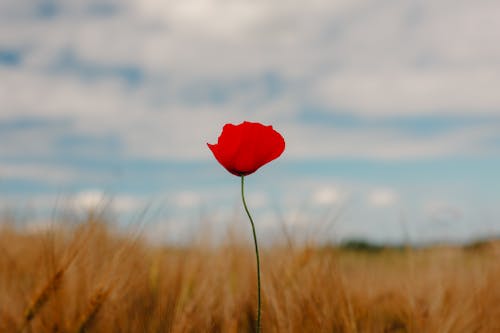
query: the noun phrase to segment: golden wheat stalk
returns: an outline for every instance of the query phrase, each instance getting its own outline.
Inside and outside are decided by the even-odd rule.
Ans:
[[[62,279],[64,274],[65,268],[62,268],[57,271],[40,291],[33,298],[29,305],[24,312],[23,323],[19,332],[23,331],[27,324],[29,324],[48,300],[51,294],[55,293],[60,287],[62,283]]]
[[[83,333],[88,331],[92,326],[95,322],[95,319],[98,313],[106,299],[109,293],[109,289],[107,288],[101,287],[94,293],[89,302],[85,311],[80,318],[76,327],[74,331],[76,333]]]
[[[62,284],[64,274],[69,266],[73,261],[79,252],[79,246],[74,251],[70,251],[66,258],[61,262],[63,262],[60,267],[52,276],[44,286],[32,299],[25,311],[24,314],[21,327],[20,326],[19,332],[22,333],[28,324],[32,321],[42,308],[47,302],[52,294],[55,294]]]

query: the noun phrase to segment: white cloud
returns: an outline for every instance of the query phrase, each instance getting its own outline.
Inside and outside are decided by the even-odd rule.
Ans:
[[[379,188],[371,191],[368,194],[367,200],[370,205],[376,207],[386,207],[394,205],[398,200],[398,194],[394,190],[387,188]]]
[[[341,129],[318,125],[305,125],[296,119],[298,106],[309,103],[320,104],[327,110],[339,110],[364,117],[444,114],[450,116],[487,114],[500,115],[500,96],[496,90],[500,83],[500,23],[497,19],[500,3],[484,0],[475,2],[443,0],[435,1],[381,3],[376,1],[311,1],[306,5],[301,1],[245,1],[193,0],[168,2],[155,0],[115,2],[121,9],[105,19],[79,14],[86,5],[86,1],[56,2],[66,10],[49,20],[30,19],[21,13],[31,12],[34,2],[3,5],[10,18],[0,21],[0,43],[23,50],[21,67],[0,67],[0,120],[23,116],[36,116],[71,119],[74,123],[73,131],[90,135],[114,134],[123,141],[125,155],[132,157],[186,159],[211,158],[203,142],[215,140],[224,122],[237,122],[246,119],[272,123],[284,133],[288,143],[286,154],[293,158],[326,157],[354,157],[382,159],[421,158],[488,152],[484,142],[497,137],[498,125],[455,130],[430,137],[416,137],[394,129]],[[24,153],[52,151],[54,133],[46,133],[34,139],[28,136],[0,149],[14,152],[23,148]],[[120,76],[108,74],[91,80],[82,76],[86,73],[128,65],[144,74],[138,87],[131,88]],[[241,84],[221,103],[203,101],[197,104],[191,101],[193,86],[209,87],[219,84],[227,91]],[[274,73],[280,78],[283,91],[269,97],[258,78],[267,73]],[[72,53],[79,70],[58,67],[66,51]]]
[[[320,81],[317,87],[318,98],[328,105],[332,105],[337,109],[346,109],[359,114],[367,116],[418,114],[434,115],[438,113],[451,115],[484,114],[500,114],[500,96],[495,88],[500,85],[500,63],[498,67],[492,68],[488,66],[470,69],[424,69],[412,68],[391,70],[389,69],[373,71],[352,71],[336,72]]]
[[[341,196],[340,192],[337,188],[333,187],[324,187],[317,189],[313,194],[312,198],[312,202],[317,205],[329,205],[338,203],[341,198]]]
[[[270,203],[268,195],[264,192],[249,192],[246,196],[246,200],[249,206],[253,209],[264,208],[268,208],[269,203]]]
[[[35,165],[17,164],[2,162],[4,163],[0,163],[0,181],[3,179],[42,182],[52,184],[58,184],[63,183],[77,179],[80,175],[77,171],[70,168],[39,164]]]
[[[136,196],[124,194],[109,194],[99,189],[89,189],[87,190],[81,191],[68,198],[70,206],[70,208],[87,213],[87,212],[98,211],[105,209],[110,209],[119,214],[124,214],[137,213],[143,208],[145,208],[148,202],[143,198]]]
[[[138,212],[141,208],[145,208],[148,202],[141,198],[135,196],[122,194],[118,195],[114,194],[116,195],[112,195],[111,202],[112,207],[119,213],[131,213]]]
[[[497,136],[498,126],[494,124],[463,128],[430,136],[422,136],[418,137],[397,129],[343,129],[339,128],[334,129],[324,126],[313,127],[290,124],[284,128],[283,132],[287,141],[287,148],[286,155],[293,158],[316,157],[344,157],[353,158],[360,157],[376,159],[399,160],[408,160],[432,157],[461,156],[469,156],[491,154],[494,148],[485,146],[485,142],[494,140]]]
[[[191,208],[199,206],[201,202],[201,199],[198,193],[195,192],[185,191],[174,195],[174,196],[173,200],[176,205],[181,208]]]
[[[93,211],[97,211],[103,208],[110,203],[110,198],[105,193],[100,190],[93,189],[91,190],[81,191],[74,196],[72,200],[73,205],[76,209],[80,209],[85,212]]]

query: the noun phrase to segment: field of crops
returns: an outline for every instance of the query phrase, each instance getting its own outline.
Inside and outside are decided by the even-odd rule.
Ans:
[[[182,248],[154,246],[132,236],[120,236],[102,221],[88,221],[70,228],[56,228],[37,233],[21,231],[7,224],[0,228],[0,332],[254,332],[256,303],[255,258],[250,244],[229,241],[216,247],[200,243]],[[330,332],[416,332],[443,333],[500,332],[500,243],[490,241],[463,247],[441,246],[416,249],[406,248],[392,249],[361,247],[278,246],[262,249],[263,314],[262,332]]]

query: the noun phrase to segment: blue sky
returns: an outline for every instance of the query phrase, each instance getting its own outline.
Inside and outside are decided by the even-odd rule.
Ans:
[[[0,204],[6,209],[27,214],[41,226],[55,206],[86,207],[111,197],[111,206],[121,220],[131,221],[146,207],[150,207],[149,229],[160,239],[179,241],[194,237],[210,223],[216,235],[233,223],[248,231],[239,209],[238,181],[217,164],[204,143],[215,142],[224,124],[250,120],[272,125],[284,135],[288,147],[283,156],[248,179],[249,203],[255,206],[258,228],[263,238],[277,239],[285,226],[298,235],[325,241],[359,237],[382,241],[409,241],[460,240],[500,233],[500,124],[500,22],[500,4],[495,1],[388,1],[376,0],[308,1],[246,1],[188,0],[173,2],[155,0],[131,1],[25,1],[0,2]]]

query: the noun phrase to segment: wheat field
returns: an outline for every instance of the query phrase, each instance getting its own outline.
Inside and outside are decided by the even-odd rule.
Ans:
[[[201,243],[179,248],[154,246],[132,235],[118,234],[111,225],[97,218],[69,227],[56,227],[40,232],[25,232],[6,222],[0,229],[0,332],[248,332],[254,332],[256,307],[255,274],[255,258],[250,244],[229,241],[214,247]],[[390,332],[445,333],[500,332],[500,242],[490,241],[464,247],[442,246],[414,249],[356,249],[341,247],[296,246],[290,245],[262,249],[263,308],[262,329],[263,333],[280,332],[350,332]]]

